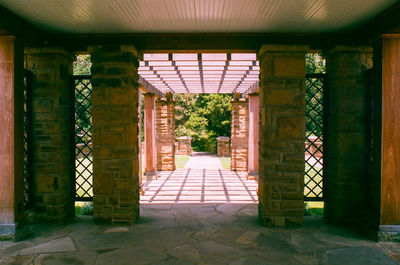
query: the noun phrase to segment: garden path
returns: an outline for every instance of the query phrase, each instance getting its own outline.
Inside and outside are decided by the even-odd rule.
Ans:
[[[223,167],[218,157],[214,154],[199,152],[193,152],[191,157],[187,163],[184,168],[187,169],[223,169]]]

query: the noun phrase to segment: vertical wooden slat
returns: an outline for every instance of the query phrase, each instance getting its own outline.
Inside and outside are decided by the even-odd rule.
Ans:
[[[14,224],[19,222],[23,217],[24,203],[23,188],[24,190],[23,179],[24,158],[23,139],[23,51],[22,46],[17,45],[13,37],[0,37],[0,125],[1,123],[0,133],[0,224]]]
[[[381,216],[380,225],[400,225],[400,109],[400,35],[399,38],[384,38],[382,41],[382,141],[381,198]]]

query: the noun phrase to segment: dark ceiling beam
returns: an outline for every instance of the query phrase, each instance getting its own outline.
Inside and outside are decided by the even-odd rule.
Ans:
[[[400,1],[385,10],[353,31],[349,35],[353,40],[357,40],[363,42],[369,42],[373,41],[383,34],[394,33],[400,33]]]
[[[310,49],[322,49],[331,47],[336,44],[346,44],[350,43],[348,36],[343,34],[314,34],[284,33],[262,34],[234,33],[230,34],[218,33],[178,34],[156,33],[141,34],[73,34],[69,35],[65,34],[54,35],[49,39],[48,45],[63,46],[75,52],[86,51],[88,46],[93,45],[119,45],[124,44],[129,45],[133,45],[139,50],[143,52],[150,52],[154,51],[161,52],[167,52],[192,51],[196,53],[204,51],[246,52],[257,52],[260,47],[264,44],[303,44],[310,45]]]
[[[29,45],[40,46],[45,42],[49,35],[48,33],[36,26],[35,26],[12,12],[1,6],[0,7],[0,35],[14,35],[18,39],[25,43],[23,44]]]

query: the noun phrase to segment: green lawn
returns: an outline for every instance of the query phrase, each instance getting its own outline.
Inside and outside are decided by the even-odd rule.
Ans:
[[[229,157],[219,157],[220,161],[222,165],[225,170],[230,170],[231,166],[231,158]]]
[[[186,164],[190,158],[190,156],[180,155],[175,155],[175,165],[177,169],[182,168],[184,168]]]

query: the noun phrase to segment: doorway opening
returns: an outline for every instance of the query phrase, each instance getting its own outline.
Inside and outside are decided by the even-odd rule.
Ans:
[[[155,144],[152,148],[157,151],[154,155],[148,153],[148,146],[154,142],[150,135],[150,143],[144,142],[146,153],[143,160],[144,172],[142,203],[234,203],[257,203],[257,178],[249,178],[248,169],[248,119],[248,102],[245,98],[247,93],[255,93],[254,88],[258,82],[259,66],[255,53],[145,53],[139,67],[139,75],[146,81],[143,90],[148,93],[165,95],[166,101],[155,99],[156,117],[150,122],[153,114],[143,106],[145,123],[155,124]],[[225,144],[228,150],[218,154],[218,150]],[[148,172],[152,168],[162,169],[156,173]],[[143,135],[149,136],[144,125]],[[218,142],[223,138],[229,139],[224,141]],[[153,160],[157,165],[150,165]],[[147,158],[155,155],[155,159]],[[166,140],[169,134],[170,139]]]

